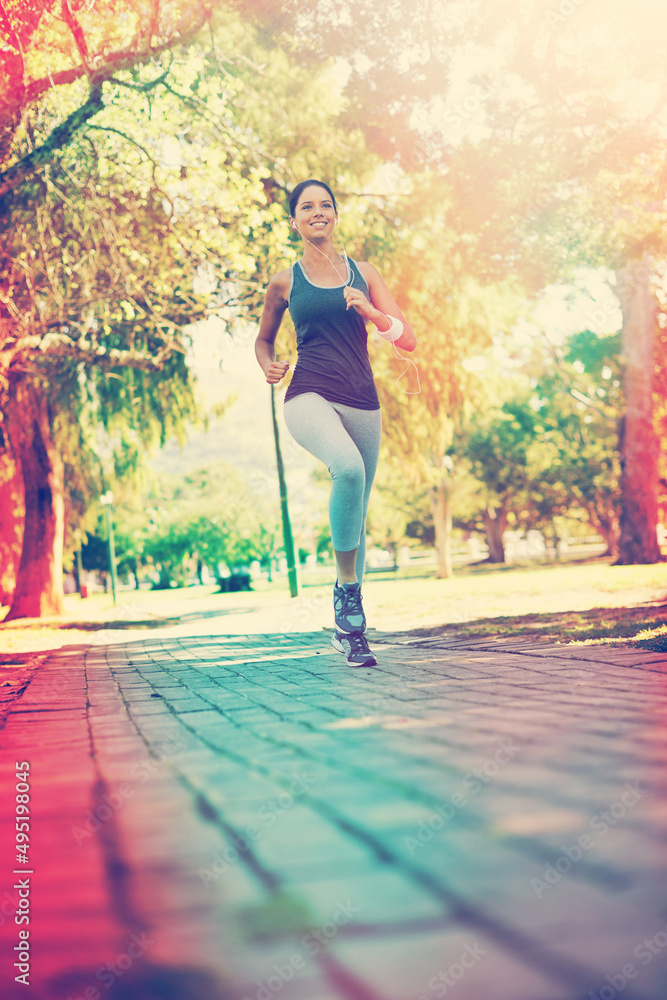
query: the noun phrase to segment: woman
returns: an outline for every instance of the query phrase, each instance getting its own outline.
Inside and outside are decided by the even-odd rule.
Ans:
[[[382,429],[379,402],[368,356],[366,323],[370,320],[385,339],[410,352],[416,347],[416,337],[377,270],[371,263],[351,261],[334,248],[334,233],[338,218],[336,199],[327,184],[311,179],[298,184],[291,194],[289,222],[303,240],[302,258],[291,268],[278,272],[268,285],[255,351],[268,383],[277,384],[283,379],[290,365],[275,359],[275,342],[285,310],[289,308],[296,331],[298,359],[284,405],[284,420],[293,438],[328,467],[332,481],[329,508],[331,535],[338,573],[334,591],[335,632],[331,642],[353,667],[376,664],[364,634],[366,623],[360,594],[365,560],[365,529],[369,496],[377,464]]]

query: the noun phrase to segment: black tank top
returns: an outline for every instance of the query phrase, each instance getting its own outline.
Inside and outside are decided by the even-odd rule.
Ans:
[[[300,261],[293,266],[288,302],[289,310],[296,330],[298,359],[291,382],[285,396],[285,402],[299,394],[314,392],[331,401],[366,410],[377,410],[380,406],[367,351],[367,333],[365,321],[351,306],[348,311],[343,293],[344,285],[324,288],[309,281]],[[357,264],[350,259],[348,266],[348,283],[360,290],[369,298],[368,285]]]

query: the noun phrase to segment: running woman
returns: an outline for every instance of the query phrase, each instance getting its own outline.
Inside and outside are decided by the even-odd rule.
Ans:
[[[334,588],[334,648],[346,655],[348,664],[358,667],[377,663],[364,636],[366,625],[361,593],[365,559],[366,521],[369,497],[377,465],[381,432],[380,405],[368,355],[366,322],[371,321],[385,339],[408,351],[414,351],[416,338],[375,266],[367,262],[356,262],[335,251],[334,234],[338,219],[336,200],[329,186],[321,181],[310,179],[295,186],[289,201],[289,223],[303,240],[302,258],[290,268],[275,274],[268,286],[255,351],[268,383],[277,385],[285,376],[290,365],[275,358],[275,342],[286,308],[290,312],[296,331],[298,360],[285,397],[284,420],[293,439],[326,465],[332,480],[329,509],[331,535],[337,567],[337,579]]]

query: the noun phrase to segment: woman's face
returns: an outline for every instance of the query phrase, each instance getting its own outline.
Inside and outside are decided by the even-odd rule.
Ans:
[[[294,222],[301,235],[311,240],[332,235],[337,216],[331,197],[324,187],[313,184],[304,189],[301,194],[295,210]]]

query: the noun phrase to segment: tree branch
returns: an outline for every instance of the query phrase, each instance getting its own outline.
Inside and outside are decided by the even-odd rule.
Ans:
[[[140,41],[150,42],[153,36],[157,33],[160,13],[160,0],[153,0],[153,9],[148,24],[144,30],[137,33]]]
[[[206,109],[206,103],[198,97],[181,93],[170,86],[165,82],[164,86],[166,91],[186,105],[191,107],[198,116],[220,134],[229,139],[233,139],[234,144],[246,149],[258,159],[262,158],[267,162],[275,165],[279,163],[280,159],[257,147],[245,142],[237,135],[231,136],[230,132],[219,123],[207,116],[202,109]]]
[[[107,132],[119,135],[128,142],[140,150],[153,165],[154,167],[158,166],[155,160],[150,154],[139,142],[121,130],[113,127],[107,126],[91,125],[90,129]]]
[[[53,357],[68,357],[77,361],[106,368],[127,367],[149,371],[160,371],[165,361],[174,351],[182,352],[182,348],[174,342],[168,342],[154,354],[149,355],[133,350],[108,349],[101,346],[84,346],[65,334],[52,332],[42,336],[36,335],[24,337],[0,352],[0,360],[3,353],[9,356],[9,361],[5,358],[0,367],[7,369],[15,364],[18,355],[45,355]]]
[[[91,118],[104,108],[102,97],[102,82],[92,84],[88,99],[85,104],[75,110],[67,119],[54,129],[44,143],[17,163],[0,173],[0,197],[18,186],[32,174],[51,160],[56,151],[69,143],[76,132]]]
[[[210,19],[212,11],[206,4],[195,23],[187,30],[177,37],[172,37],[163,43],[150,47],[141,53],[129,47],[104,55],[104,67],[94,67],[94,80],[101,83],[106,82],[117,72],[147,63],[167,51],[188,41],[195,36]],[[25,103],[31,103],[51,88],[72,83],[87,75],[88,71],[84,64],[46,76],[34,81],[27,86],[25,94]],[[91,62],[96,61],[94,56]]]
[[[24,66],[23,53],[18,35],[14,29],[2,0],[0,0],[0,30],[4,38],[4,50],[2,54],[3,72],[5,79],[4,93],[0,93],[0,163],[9,155],[14,129],[20,117],[21,108],[25,97]]]
[[[166,82],[171,68],[171,61],[166,70],[158,77],[153,80],[141,84],[119,79],[113,76],[107,78],[110,83],[130,89],[140,93],[148,93],[157,86]]]
[[[162,53],[193,38],[210,19],[213,13],[210,2],[199,3],[199,12],[192,23],[192,13],[183,15],[169,40],[149,48],[144,53],[129,49],[122,49],[103,57],[103,66],[98,65],[102,57],[94,56],[87,61],[87,47],[81,30],[73,16],[67,20],[67,0],[62,0],[63,14],[74,36],[79,51],[84,61],[82,65],[45,77],[29,85],[25,90],[23,104],[32,102],[49,89],[74,82],[86,75],[90,76],[91,84],[89,99],[56,128],[40,147],[0,174],[0,197],[20,184],[39,168],[49,162],[55,151],[66,145],[87,120],[102,110],[102,85],[117,72],[146,63]],[[141,89],[147,90],[163,81],[164,74],[156,80]],[[156,17],[158,8],[153,10]]]
[[[70,7],[68,0],[62,0],[61,5],[62,16],[72,35],[83,64],[87,72],[90,72],[88,55],[88,50],[84,34],[81,26],[74,15]]]

